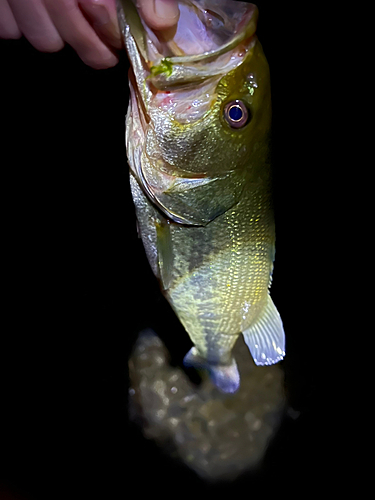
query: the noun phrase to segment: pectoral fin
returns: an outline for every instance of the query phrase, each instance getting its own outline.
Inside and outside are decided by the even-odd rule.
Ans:
[[[204,226],[236,204],[239,200],[242,193],[245,181],[243,172],[234,170],[216,178],[205,177],[195,178],[187,178],[168,175],[160,171],[155,172],[147,168],[143,168],[141,162],[137,162],[137,175],[145,193],[164,215],[172,221],[180,224]],[[164,187],[156,189],[155,184]],[[151,171],[154,178],[151,180]]]
[[[179,214],[191,223],[199,225],[205,225],[226,211],[239,201],[244,185],[244,177],[240,171],[233,171],[216,178],[177,178],[170,188],[160,194],[160,201],[172,211]]]
[[[270,365],[282,360],[285,354],[285,338],[283,326],[280,316],[270,296],[268,295],[267,303],[264,309],[252,325],[243,332],[244,338],[256,365]]]
[[[164,290],[167,290],[169,287],[172,279],[173,261],[172,242],[170,230],[170,226],[169,222],[165,220],[164,221],[160,221],[156,222],[156,232],[158,261],[160,276],[162,284]]]

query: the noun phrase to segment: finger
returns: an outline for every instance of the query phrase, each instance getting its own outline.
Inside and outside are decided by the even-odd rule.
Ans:
[[[9,0],[9,3],[19,28],[22,33],[36,49],[45,52],[54,52],[62,49],[64,45],[63,41],[50,18],[42,0],[30,0],[26,2],[23,0]]]
[[[177,23],[179,18],[179,9],[176,0],[138,0],[137,3],[140,13],[145,22],[152,28],[156,30],[163,30],[174,27]]]
[[[0,0],[0,38],[9,39],[16,39],[21,38],[22,34],[15,19],[7,0]]]
[[[81,8],[86,15],[95,31],[104,42],[118,49],[122,49],[122,41],[117,16],[115,0],[79,0],[79,4]]]
[[[117,64],[118,58],[106,45],[99,37],[84,16],[80,9],[76,0],[44,0],[48,11],[54,23],[63,39],[72,46],[82,60],[88,65],[96,69],[102,69],[111,67]]]

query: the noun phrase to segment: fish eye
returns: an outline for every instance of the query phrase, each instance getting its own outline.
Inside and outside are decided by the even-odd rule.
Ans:
[[[233,128],[240,128],[247,124],[250,118],[250,114],[247,108],[243,102],[239,100],[235,100],[230,102],[225,106],[224,111],[224,117],[228,124]]]

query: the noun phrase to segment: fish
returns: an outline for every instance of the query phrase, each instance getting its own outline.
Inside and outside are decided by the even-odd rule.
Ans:
[[[185,366],[207,370],[213,383],[222,393],[234,393],[240,388],[240,374],[231,350],[241,334],[256,365],[272,365],[285,357],[285,333],[280,315],[270,295],[275,253],[275,229],[272,196],[271,137],[271,96],[269,67],[261,45],[256,35],[258,8],[253,4],[230,0],[178,0],[180,15],[176,30],[155,33],[145,24],[132,0],[118,0],[118,17],[124,43],[130,63],[129,79],[130,100],[126,118],[125,142],[130,172],[130,184],[139,231],[149,263],[160,284],[162,291],[194,344],[184,358]]]

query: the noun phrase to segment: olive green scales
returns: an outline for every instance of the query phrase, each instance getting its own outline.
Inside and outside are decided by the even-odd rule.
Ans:
[[[214,383],[224,392],[234,392],[239,388],[240,377],[231,351],[239,335],[243,335],[256,364],[266,365],[278,362],[285,354],[283,326],[277,310],[269,294],[274,259],[275,233],[272,207],[269,148],[271,117],[271,96],[268,64],[255,33],[258,11],[254,5],[228,0],[179,0],[180,18],[174,37],[157,37],[140,19],[131,1],[121,0],[119,4],[119,16],[125,44],[131,64],[130,80],[131,96],[126,122],[126,142],[132,192],[141,236],[151,267],[158,278],[166,296],[194,344],[184,360],[185,364],[208,369]]]

